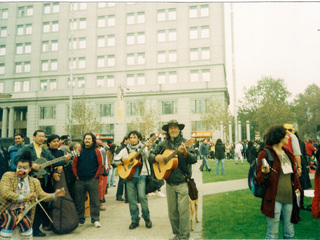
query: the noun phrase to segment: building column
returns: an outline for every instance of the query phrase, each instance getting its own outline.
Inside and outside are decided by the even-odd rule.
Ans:
[[[241,121],[238,121],[238,140],[240,143],[242,139],[241,126]]]
[[[8,137],[14,137],[14,107],[10,107],[9,112],[9,130]]]
[[[222,141],[224,142],[224,138],[223,127],[223,123],[221,120],[220,125],[220,136]]]
[[[229,123],[229,144],[232,144],[233,140],[232,139],[232,125],[230,120]]]
[[[6,107],[3,108],[2,124],[2,132],[1,136],[2,138],[6,138],[7,136],[7,130],[8,114],[8,108]]]
[[[250,122],[248,119],[246,122],[246,128],[247,136],[247,140],[250,141]]]

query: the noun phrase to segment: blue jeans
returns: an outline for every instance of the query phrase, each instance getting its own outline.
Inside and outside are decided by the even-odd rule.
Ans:
[[[219,175],[219,165],[221,162],[221,173],[224,177],[225,174],[224,169],[224,159],[217,159],[216,162],[216,175]]]
[[[140,219],[139,214],[139,208],[137,202],[137,195],[142,209],[142,217],[145,221],[146,220],[150,219],[150,217],[148,205],[148,201],[147,197],[145,193],[146,181],[146,176],[139,176],[138,178],[134,177],[130,178],[132,179],[126,181],[126,189],[128,198],[130,214],[131,216],[132,223],[136,223],[138,224]]]
[[[292,204],[288,204],[282,203],[276,201],[275,204],[274,214],[274,218],[272,218],[266,217],[267,225],[267,230],[266,239],[278,239],[279,224],[280,220],[280,216],[281,216],[283,223],[283,239],[293,239],[294,237],[294,227],[293,223],[290,222],[293,206]]]
[[[109,173],[108,180],[108,185],[109,187],[114,186],[114,179],[116,168],[112,167],[110,168],[108,168],[110,175]]]
[[[203,162],[202,163],[201,170],[202,172],[205,166],[207,170],[208,170],[212,169],[208,166],[207,159],[207,155],[203,155]]]

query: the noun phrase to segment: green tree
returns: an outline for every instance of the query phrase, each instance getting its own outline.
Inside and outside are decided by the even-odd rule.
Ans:
[[[66,128],[67,130],[69,129],[72,136],[77,137],[81,137],[87,132],[99,133],[102,125],[101,122],[101,118],[98,114],[98,111],[95,110],[93,105],[89,103],[83,97],[78,100],[74,101],[73,100],[72,109],[71,119],[72,120],[68,119]]]
[[[254,131],[259,132],[262,137],[271,125],[278,124],[283,124],[287,122],[291,123],[295,122],[295,118],[294,114],[290,110],[290,106],[288,102],[288,98],[291,94],[284,85],[284,79],[273,79],[269,77],[265,77],[258,81],[258,84],[251,87],[245,92],[245,96],[243,101],[240,101],[240,105],[238,113],[239,119],[244,125],[248,119],[255,127]]]
[[[143,137],[148,135],[156,129],[157,123],[158,122],[157,113],[155,109],[149,104],[148,103],[146,98],[142,98],[144,99],[139,99],[134,106],[135,115],[129,125],[130,126],[128,130],[128,131],[132,130],[136,130],[140,132],[141,133]]]
[[[292,109],[296,116],[298,127],[298,132],[300,136],[304,138],[304,140],[315,139],[318,135],[317,131],[317,127],[320,123],[320,87],[315,84],[311,84],[313,85],[308,86],[303,94],[299,94],[294,100],[292,105]]]

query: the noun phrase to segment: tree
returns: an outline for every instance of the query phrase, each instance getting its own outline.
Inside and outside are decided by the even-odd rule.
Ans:
[[[294,114],[290,110],[290,106],[287,99],[291,94],[284,85],[284,79],[273,79],[269,77],[265,77],[259,80],[257,85],[250,87],[245,94],[244,100],[240,101],[240,105],[238,113],[239,119],[243,122],[249,120],[257,128],[253,131],[260,132],[260,136],[264,135],[271,125],[278,124],[283,124],[288,122],[293,123],[295,122],[295,118]]]
[[[147,103],[146,97],[142,99],[139,99],[134,106],[134,110],[136,114],[133,118],[131,122],[129,131],[131,130],[135,130],[139,131],[142,135],[142,136],[146,136],[150,134],[156,128],[158,120],[156,116],[157,116],[157,113],[155,109],[153,109],[151,105]]]
[[[72,120],[68,119],[66,129],[69,129],[72,136],[79,137],[79,138],[83,136],[86,132],[91,132],[96,133],[100,132],[101,126],[102,126],[101,121],[101,119],[98,114],[98,110],[96,112],[92,104],[89,104],[83,97],[78,100],[74,101],[73,100],[72,109],[71,119]]]
[[[298,125],[299,126],[298,131],[299,135],[305,139],[303,140],[314,139],[318,136],[317,127],[320,123],[320,87],[315,84],[311,84],[313,85],[308,86],[303,94],[298,95],[293,102],[292,107],[292,111],[295,113]]]

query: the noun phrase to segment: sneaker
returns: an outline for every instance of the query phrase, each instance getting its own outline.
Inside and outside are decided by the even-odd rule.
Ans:
[[[174,237],[169,239],[170,240],[179,240],[179,238],[176,234]]]
[[[160,191],[158,191],[157,194],[157,196],[163,198],[167,196]]]
[[[145,224],[147,228],[152,228],[152,223],[150,219],[146,219],[148,220],[145,220]]]
[[[100,225],[99,221],[96,221],[93,223],[96,228],[100,228],[101,227],[101,223]]]
[[[134,229],[138,227],[139,225],[139,223],[131,223],[129,227],[129,229]]]
[[[152,192],[147,195],[150,197],[155,195],[156,194]]]
[[[100,206],[100,211],[106,211],[106,207],[102,206]]]

